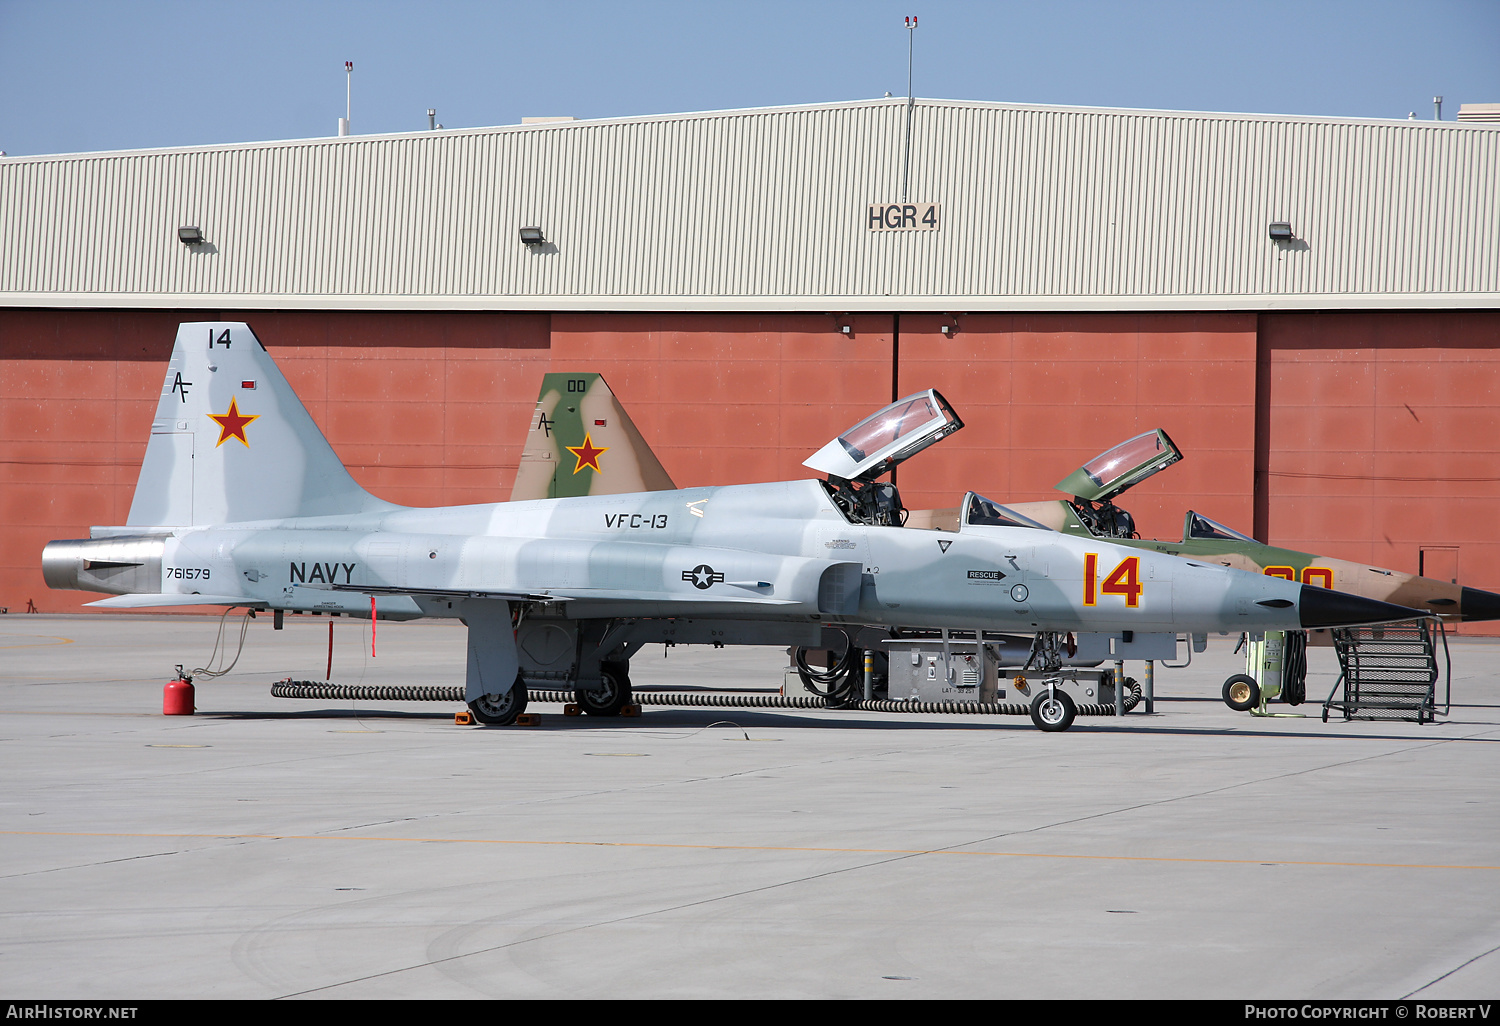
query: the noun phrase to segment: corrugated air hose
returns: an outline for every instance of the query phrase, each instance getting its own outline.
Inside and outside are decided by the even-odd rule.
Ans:
[[[353,686],[286,679],[272,685],[272,696],[280,698],[363,701],[432,701],[464,703],[464,688],[448,686]],[[635,690],[632,697],[637,705],[731,708],[767,708],[828,709],[827,698],[814,696],[752,695],[703,692],[644,692]],[[984,703],[964,701],[931,702],[851,699],[837,708],[855,711],[932,714],[1029,715],[1029,705],[1024,703]],[[575,692],[568,690],[527,688],[528,701],[570,703],[576,701]],[[1113,716],[1115,711],[1111,705],[1081,704],[1075,709],[1079,716]]]

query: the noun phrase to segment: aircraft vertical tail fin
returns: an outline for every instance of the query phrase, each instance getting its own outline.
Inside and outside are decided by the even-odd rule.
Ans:
[[[353,480],[262,344],[246,324],[237,322],[193,322],[180,324],[127,523],[131,526],[189,526],[291,517],[368,512],[399,508],[372,496]]]
[[[677,488],[600,373],[548,373],[544,377],[510,500],[615,494],[673,489]]]

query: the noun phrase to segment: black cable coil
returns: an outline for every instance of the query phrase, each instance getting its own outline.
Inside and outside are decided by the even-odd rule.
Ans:
[[[826,708],[851,708],[853,702],[859,701],[862,690],[862,667],[861,652],[853,645],[845,633],[845,652],[833,666],[822,671],[810,666],[807,661],[808,648],[798,648],[794,656],[799,676],[804,686],[815,695],[822,696]]]

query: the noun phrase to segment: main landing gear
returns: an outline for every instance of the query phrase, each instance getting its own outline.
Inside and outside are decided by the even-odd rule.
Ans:
[[[510,725],[525,711],[528,701],[527,689],[519,671],[513,686],[505,695],[484,694],[466,704],[477,722],[489,725]]]
[[[601,678],[603,686],[596,690],[587,690],[580,688],[575,691],[575,699],[580,708],[589,715],[607,717],[618,716],[623,708],[631,703],[632,691],[628,671],[628,663],[610,662],[601,664]]]

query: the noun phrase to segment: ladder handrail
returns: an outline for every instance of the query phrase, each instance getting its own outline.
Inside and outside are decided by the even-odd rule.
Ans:
[[[1433,621],[1442,637],[1447,670],[1448,705],[1451,709],[1451,657],[1441,619],[1425,617],[1397,624],[1333,629],[1332,636],[1341,671],[1324,705],[1324,722],[1331,708],[1341,708],[1347,720],[1359,710],[1414,710],[1419,723],[1435,716],[1435,685],[1441,670],[1437,663]],[[1334,701],[1340,685],[1344,687],[1343,701]]]

